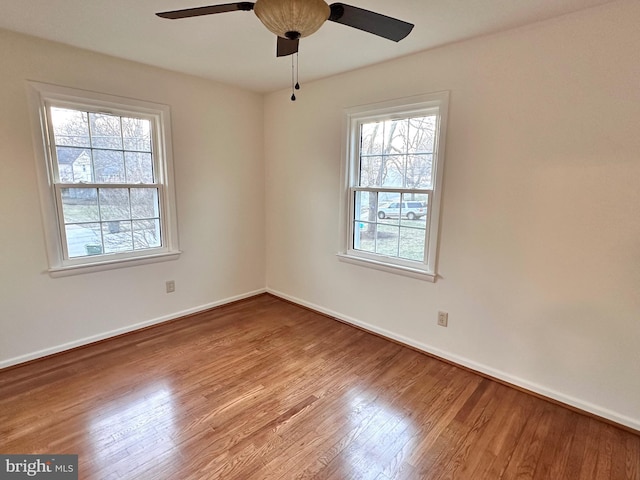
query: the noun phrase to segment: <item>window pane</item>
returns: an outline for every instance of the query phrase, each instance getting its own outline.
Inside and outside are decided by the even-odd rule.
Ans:
[[[131,219],[129,195],[129,189],[123,188],[101,188],[99,191],[100,213],[102,221],[121,220],[126,220]]]
[[[124,162],[124,156],[122,151],[106,150],[93,150],[93,155],[95,174],[95,181],[98,183],[125,183],[126,181]]]
[[[361,147],[360,151],[361,155],[378,155],[382,153],[383,149],[383,138],[384,122],[377,122],[373,123],[361,124],[361,141],[360,143]]]
[[[130,188],[131,202],[131,218],[136,219],[150,219],[159,217],[158,196],[157,189],[147,188]]]
[[[96,222],[100,220],[98,205],[97,189],[93,188],[66,188],[61,190],[61,194],[63,211],[64,223],[66,224],[88,222]]]
[[[401,221],[403,225],[421,228],[425,222],[428,212],[428,207],[427,203],[429,195],[425,194],[408,193],[402,195],[401,212]]]
[[[376,253],[389,256],[398,256],[399,236],[398,227],[389,225],[383,225],[379,224],[377,227],[376,248]]]
[[[384,122],[384,139],[383,154],[404,154],[407,150],[407,132],[408,120],[405,119],[401,120],[393,120]]]
[[[360,181],[359,186],[367,187],[374,186],[381,186],[385,175],[385,167],[382,156],[366,156],[361,157],[360,166]]]
[[[383,159],[384,166],[383,171],[382,183],[375,186],[398,187],[404,187],[405,156],[388,156]]]
[[[154,248],[161,246],[160,227],[159,220],[138,220],[132,222],[133,244],[135,250]]]
[[[377,193],[373,192],[359,192],[355,192],[355,219],[359,220],[375,222],[377,215]]]
[[[122,136],[121,120],[119,116],[97,113],[89,113],[92,146],[95,148],[123,149]]]
[[[54,133],[54,140],[56,145],[86,147],[90,146],[88,119],[87,113],[75,110],[55,107],[50,108],[51,120]]]
[[[382,191],[378,193],[378,203],[377,216],[380,220],[384,219],[397,218],[400,212],[399,208],[399,204],[401,197],[399,193],[392,193]]]
[[[56,147],[56,153],[60,182],[67,183],[79,183],[83,182],[87,183],[92,181],[91,151],[89,149],[73,147]]]
[[[126,178],[128,183],[154,183],[152,157],[150,153],[128,152],[124,153],[126,173]]]
[[[413,118],[409,120],[408,143],[408,153],[433,153],[434,147],[436,116],[430,116]]]
[[[151,125],[149,120],[133,118],[122,118],[122,131],[125,150],[129,150],[147,152],[151,152]]]
[[[377,229],[377,225],[375,223],[359,222],[354,222],[354,243],[353,248],[357,250],[367,251],[365,252],[375,253],[375,238]]]
[[[399,256],[406,259],[418,261],[424,261],[425,239],[425,230],[417,228],[408,228],[400,227],[400,238],[399,242],[400,246],[399,252]]]
[[[432,154],[418,154],[408,156],[407,160],[406,181],[406,187],[411,188],[422,188],[431,189],[433,186],[432,171],[432,162],[433,158]]]
[[[99,223],[86,223],[84,224],[73,224],[65,225],[65,229],[67,241],[67,249],[70,258],[92,255],[97,255],[103,253],[102,244],[101,229]]]
[[[115,253],[133,251],[132,228],[131,221],[111,221],[102,223],[102,231],[104,242],[104,253]]]

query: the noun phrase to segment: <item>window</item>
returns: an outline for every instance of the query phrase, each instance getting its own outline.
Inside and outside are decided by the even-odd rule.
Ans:
[[[346,113],[347,146],[345,157],[345,197],[343,201],[343,211],[346,218],[343,224],[343,252],[339,255],[340,259],[435,281],[436,275],[436,260],[444,149],[444,134],[449,93],[445,92],[350,109]]]
[[[30,87],[34,123],[40,187],[50,268],[52,275],[66,274],[174,258],[180,253],[178,249],[170,149],[169,110],[167,106],[31,82]]]

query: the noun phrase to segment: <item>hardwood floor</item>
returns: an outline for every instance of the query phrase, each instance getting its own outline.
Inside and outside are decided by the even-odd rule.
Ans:
[[[640,437],[503,385],[267,295],[263,295],[197,315],[8,370],[0,372],[0,453],[78,453],[81,479],[314,479],[569,479],[640,479]]]

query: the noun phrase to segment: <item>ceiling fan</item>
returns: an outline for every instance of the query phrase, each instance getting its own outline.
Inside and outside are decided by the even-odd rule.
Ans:
[[[415,25],[367,10],[341,3],[328,4],[323,0],[257,0],[253,2],[240,2],[184,9],[157,13],[160,18],[177,19],[236,11],[253,11],[266,28],[277,36],[276,56],[280,57],[297,54],[299,46],[299,39],[313,34],[328,20],[361,30],[397,42],[406,37]],[[296,81],[296,89],[300,87]],[[295,100],[295,95],[290,99]]]
[[[277,56],[287,56],[297,52],[299,39],[311,35],[321,27],[324,22],[328,20],[358,29],[398,42],[407,36],[415,25],[367,10],[341,3],[334,3],[329,5],[323,0],[259,0],[255,2],[240,2],[184,9],[157,13],[159,17],[170,19],[177,19],[236,11],[254,11],[256,15],[269,30],[277,35]]]

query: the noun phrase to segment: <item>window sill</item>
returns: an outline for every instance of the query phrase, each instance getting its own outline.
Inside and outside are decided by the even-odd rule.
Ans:
[[[180,251],[170,251],[172,252],[161,253],[140,257],[120,259],[109,259],[90,263],[86,263],[75,265],[53,267],[48,270],[49,275],[54,278],[62,277],[95,272],[148,264],[169,261],[177,259],[182,252]]]
[[[358,257],[344,253],[338,253],[337,256],[340,261],[369,268],[414,278],[434,283],[437,278],[437,274],[423,270],[401,265],[396,265],[374,260],[368,258]]]

